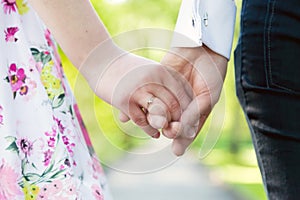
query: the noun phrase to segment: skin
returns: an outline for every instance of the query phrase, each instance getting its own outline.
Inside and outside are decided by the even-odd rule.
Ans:
[[[171,68],[182,75],[184,81],[182,83],[189,94],[191,88],[193,92],[192,101],[184,108],[179,121],[171,121],[163,130],[163,134],[168,138],[173,139],[173,153],[178,156],[183,155],[189,146],[197,136],[214,106],[218,101],[222,90],[223,84],[226,74],[228,60],[224,57],[211,50],[204,45],[204,46],[192,48],[172,48],[164,57],[161,62],[163,65]],[[152,115],[150,112],[148,118]],[[125,116],[126,120],[130,120]]]
[[[180,123],[176,122],[170,123],[169,127],[165,128],[163,132],[166,137],[173,138],[173,151],[175,155],[179,156],[183,154],[196,137],[210,113],[212,109],[219,99],[226,73],[227,67],[227,59],[211,50],[204,45],[204,46],[192,48],[174,48],[169,51],[162,60],[161,63],[172,68],[176,71],[183,75],[193,89],[194,96],[192,101],[184,111],[181,116]]]

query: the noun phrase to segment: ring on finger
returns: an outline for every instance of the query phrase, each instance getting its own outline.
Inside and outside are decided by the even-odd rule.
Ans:
[[[147,102],[147,106],[146,109],[148,109],[150,105],[154,102],[155,96],[151,96],[148,100]]]

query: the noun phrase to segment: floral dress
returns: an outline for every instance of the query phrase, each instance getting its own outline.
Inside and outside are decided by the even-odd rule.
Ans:
[[[77,200],[81,199],[92,200],[111,200],[106,181],[100,164],[94,152],[86,130],[84,126],[77,107],[62,70],[60,59],[50,33],[25,0],[0,0],[0,136],[0,200],[43,199]]]

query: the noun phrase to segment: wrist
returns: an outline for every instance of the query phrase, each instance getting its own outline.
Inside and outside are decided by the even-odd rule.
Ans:
[[[217,53],[206,46],[202,45],[203,46],[195,47],[175,47],[171,49],[171,53],[172,53],[177,56],[172,60],[176,60],[176,57],[178,57],[179,64],[176,65],[180,68],[177,68],[178,71],[185,71],[184,67],[185,68],[189,66],[194,68],[195,69],[200,72],[206,71],[208,70],[217,74],[217,73],[224,79],[226,74],[227,68],[228,59],[225,57]]]
[[[88,55],[82,63],[79,68],[80,72],[87,81],[88,82],[90,87],[95,91],[96,89],[97,84],[103,75],[103,74],[114,60],[121,56],[121,55],[125,53],[125,51],[121,49],[110,39],[98,44],[95,48],[90,51]]]
[[[190,61],[196,60],[198,58],[204,55],[205,52],[214,58],[221,60],[224,62],[228,62],[228,59],[222,55],[212,50],[208,47],[206,45],[202,44],[202,46],[192,47],[172,47],[170,51]]]

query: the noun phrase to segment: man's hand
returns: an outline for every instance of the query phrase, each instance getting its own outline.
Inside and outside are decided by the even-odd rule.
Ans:
[[[173,141],[173,153],[179,156],[183,154],[187,148],[193,141],[202,127],[213,107],[218,101],[222,89],[227,67],[227,59],[224,57],[212,51],[205,46],[201,47],[189,48],[172,48],[166,55],[161,62],[165,66],[172,68],[183,75],[193,89],[194,97],[192,101],[184,111],[181,116],[180,123],[176,122],[171,123],[168,128],[163,129],[164,136],[171,138],[175,133],[177,136]]]

